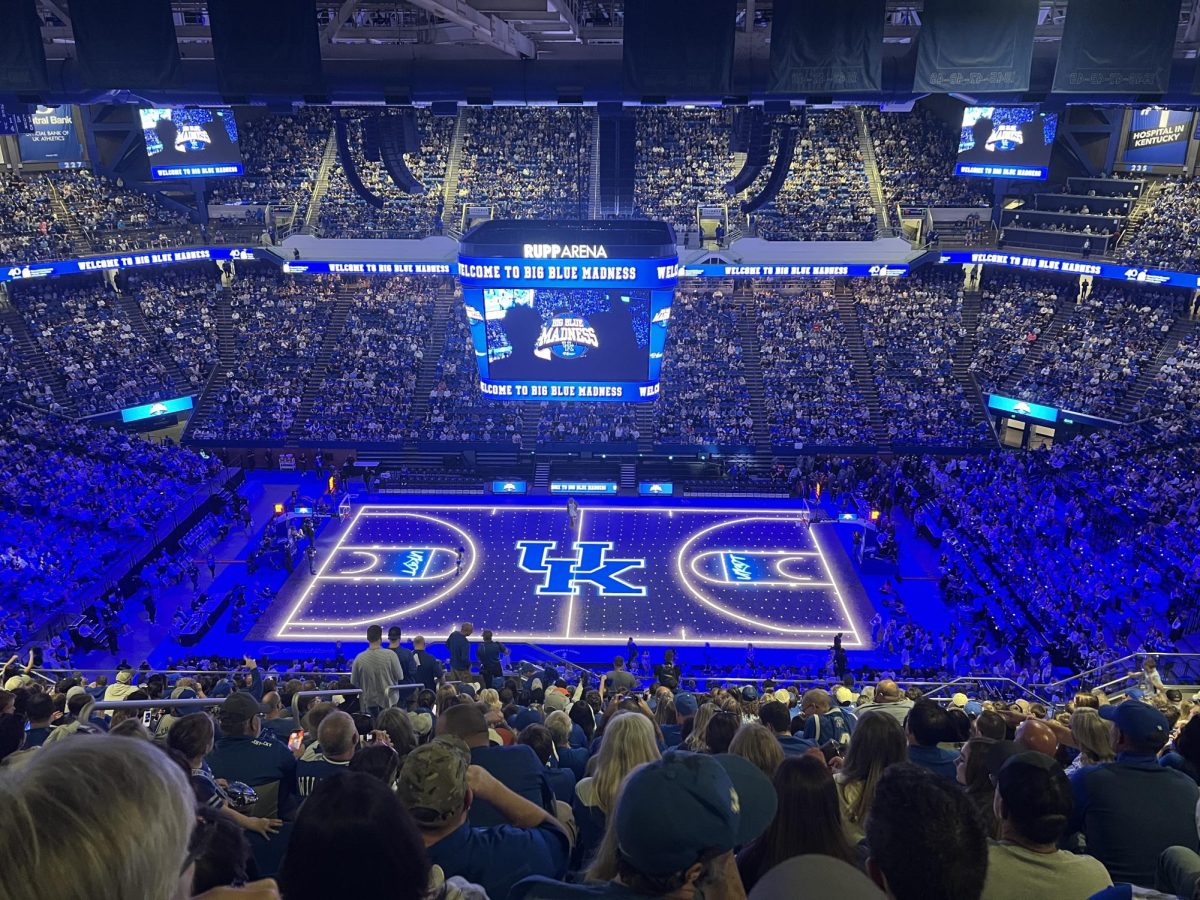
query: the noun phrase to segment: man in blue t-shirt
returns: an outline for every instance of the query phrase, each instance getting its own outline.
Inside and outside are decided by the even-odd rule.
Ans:
[[[468,681],[472,680],[471,663],[471,652],[468,638],[473,632],[473,623],[463,622],[459,629],[452,632],[447,639],[446,644],[450,659],[450,675],[452,680],[459,681]]]
[[[260,736],[261,722],[259,703],[247,693],[238,692],[228,696],[216,714],[221,736],[205,759],[214,777],[243,782],[259,790],[259,804],[252,812],[254,816],[288,818],[294,815],[297,806],[296,759],[286,745],[272,738]]]
[[[416,675],[416,664],[413,658],[413,652],[402,646],[402,631],[398,626],[392,626],[388,632],[389,649],[398,657],[404,677],[400,683],[414,683]]]
[[[353,717],[340,710],[335,710],[324,717],[318,727],[316,744],[311,745],[296,766],[296,774],[299,791],[302,797],[307,797],[322,780],[347,771],[358,747],[358,732]]]
[[[524,798],[550,812],[555,810],[554,796],[545,769],[534,750],[527,745],[519,744],[508,747],[491,745],[485,715],[480,704],[468,703],[450,707],[437,718],[436,735],[451,735],[462,741],[469,748],[471,763],[483,768],[508,788]],[[502,824],[506,819],[502,811],[496,809],[483,798],[471,810],[470,821],[473,826],[488,826]]]
[[[516,881],[531,876],[559,878],[566,873],[570,852],[570,839],[556,819],[544,810],[512,792],[483,769],[470,763],[470,751],[462,741],[452,736],[441,736],[407,754],[398,778],[397,793],[417,823],[431,861],[441,867],[447,877],[457,876],[483,887],[490,898],[505,898]],[[468,820],[469,809],[476,800],[485,800],[502,813],[507,824],[483,828],[473,827]]]
[[[914,704],[906,719],[905,730],[909,746],[909,761],[951,781],[955,781],[957,777],[956,761],[959,755],[956,751],[947,750],[938,746],[939,742],[952,741],[953,737],[949,716],[945,709],[932,700],[921,700]]]
[[[816,748],[816,744],[812,741],[793,735],[790,731],[791,719],[787,706],[777,700],[772,700],[760,706],[758,715],[761,723],[771,731],[779,742],[785,754],[789,756],[800,756]]]
[[[427,651],[425,639],[419,635],[413,638],[413,648],[412,656],[414,668],[413,673],[414,681],[430,690],[436,690],[444,673],[442,662]]]

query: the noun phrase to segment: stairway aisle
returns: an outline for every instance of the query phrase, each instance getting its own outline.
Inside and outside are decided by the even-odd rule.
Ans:
[[[191,395],[194,391],[194,387],[188,379],[175,357],[171,354],[162,337],[146,320],[138,299],[129,292],[117,294],[117,305],[125,314],[134,329],[153,350],[156,357],[166,368],[176,388],[176,396]]]
[[[601,126],[601,119],[599,115],[593,115],[592,128],[592,141],[590,165],[588,219],[599,219],[604,217],[601,205],[601,159],[602,155]]]
[[[1130,211],[1117,244],[1118,249],[1127,244],[1138,234],[1144,221],[1148,216],[1162,189],[1163,185],[1161,181],[1155,180],[1147,187],[1137,199]]]
[[[65,225],[76,256],[88,256],[93,254],[95,250],[88,236],[79,223],[74,213],[65,203],[53,179],[47,176],[46,181],[50,189],[54,211],[54,217]]]
[[[879,394],[874,378],[870,359],[866,349],[858,305],[850,290],[841,284],[835,290],[838,315],[845,331],[847,349],[854,368],[856,384],[866,403],[878,453],[883,457],[891,456],[891,440],[883,417]]]
[[[436,297],[430,332],[423,350],[423,361],[419,372],[410,414],[414,422],[423,422],[428,414],[430,406],[430,393],[437,384],[438,364],[445,349],[448,326],[452,316],[458,314],[456,299],[451,288],[447,288]]]
[[[219,360],[210,375],[181,436],[181,443],[189,440],[194,423],[198,421],[213,396],[221,393],[231,373],[237,364],[237,345],[236,334],[232,313],[232,294],[226,284],[217,295],[215,312],[218,334],[218,350]]]
[[[330,317],[324,330],[314,364],[305,378],[300,403],[288,431],[287,440],[291,444],[305,439],[307,422],[312,413],[316,399],[319,395],[350,313],[359,296],[357,285],[344,283],[338,291]]]
[[[457,233],[461,223],[460,215],[461,210],[458,200],[458,191],[460,180],[463,147],[466,131],[469,126],[468,119],[471,113],[469,109],[463,108],[457,114],[447,168],[443,184],[443,206],[442,221],[443,233]]]
[[[975,357],[977,346],[977,334],[982,300],[981,293],[977,290],[964,292],[961,313],[961,320],[964,333],[956,348],[953,360],[953,375],[974,407],[977,420],[983,422],[991,429],[991,421],[986,408],[982,394],[971,372],[971,364]]]
[[[74,403],[67,389],[65,376],[60,368],[52,363],[31,333],[22,315],[9,301],[6,292],[0,291],[0,330],[8,329],[12,332],[14,356],[30,370],[38,383],[49,385],[54,399],[62,408],[63,415],[73,416],[77,414]]]
[[[891,235],[890,217],[884,195],[882,181],[875,154],[873,140],[863,111],[857,107],[853,110],[857,125],[865,170],[869,188],[876,209],[877,223],[877,236],[886,237]]]
[[[315,234],[319,218],[320,208],[330,183],[332,168],[337,159],[337,149],[336,132],[331,128],[326,144],[321,163],[316,176],[313,189],[304,218],[302,233],[308,235]]]
[[[1200,323],[1180,315],[1172,324],[1154,358],[1142,369],[1133,385],[1125,393],[1117,405],[1115,418],[1122,421],[1128,421],[1133,419],[1135,411],[1154,382],[1163,365],[1174,352],[1184,338],[1199,327]]]
[[[742,362],[750,400],[750,411],[754,424],[752,436],[756,453],[766,455],[773,452],[765,400],[760,341],[758,332],[759,318],[758,304],[751,292],[744,292],[739,297],[736,307],[737,325],[739,341],[742,351]]]
[[[1011,389],[1039,366],[1046,355],[1059,347],[1060,339],[1077,305],[1077,296],[1060,296],[1057,302],[1054,314],[1049,324],[1043,330],[1017,366],[1010,375],[1004,386],[1007,389]]]

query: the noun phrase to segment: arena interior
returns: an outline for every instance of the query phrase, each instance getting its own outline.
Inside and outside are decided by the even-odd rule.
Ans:
[[[1200,0],[685,0],[5,0],[0,22],[0,663],[0,900],[379,897],[418,900],[561,898],[1004,900],[1200,896]]]

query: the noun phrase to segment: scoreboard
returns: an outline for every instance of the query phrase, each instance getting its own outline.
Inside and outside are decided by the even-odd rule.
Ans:
[[[484,395],[503,400],[633,402],[653,401],[657,394],[671,306],[678,279],[678,259],[673,230],[666,223],[643,221],[532,221],[499,220],[482,223],[463,237],[457,270]]]

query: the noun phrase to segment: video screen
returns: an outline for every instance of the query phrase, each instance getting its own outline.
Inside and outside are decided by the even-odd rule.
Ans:
[[[152,179],[164,179],[240,175],[243,171],[236,120],[232,109],[190,108],[186,109],[140,109],[141,123]]]
[[[650,290],[608,289],[490,288],[483,290],[486,330],[487,378],[500,381],[590,382],[636,382],[648,379],[650,356]]]
[[[1040,112],[1037,107],[968,107],[964,110],[955,175],[1003,178],[1044,179],[1048,176],[1050,154],[1057,128],[1057,114]]]
[[[1154,167],[1182,167],[1185,163],[1189,144],[1193,131],[1193,112],[1152,107],[1131,112],[1129,129],[1121,162],[1128,164],[1122,168],[1144,171],[1158,171]]]

